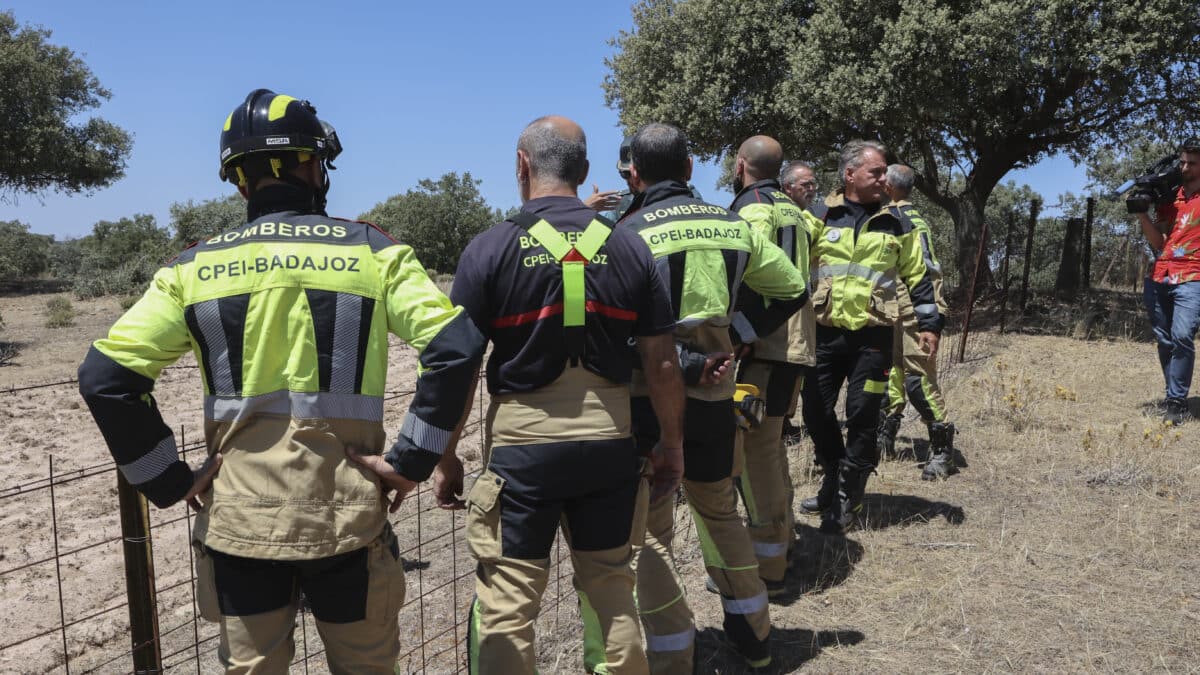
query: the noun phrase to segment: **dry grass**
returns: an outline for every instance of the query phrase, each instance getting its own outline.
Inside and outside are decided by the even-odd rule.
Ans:
[[[911,410],[901,431],[900,458],[885,461],[868,487],[865,526],[843,538],[821,535],[810,518],[798,522],[799,553],[789,574],[793,593],[772,604],[775,672],[1200,672],[1200,422],[1177,429],[1165,426],[1144,413],[1162,392],[1154,346],[1119,337],[1110,342],[1088,342],[1058,336],[977,334],[970,342],[967,363],[944,369],[942,379],[966,467],[945,483],[920,482],[918,460],[928,452],[924,429]],[[678,512],[677,557],[698,622],[699,672],[742,673],[747,671],[721,637],[719,599],[703,590],[705,576],[694,531],[683,510]],[[546,672],[573,672],[581,649],[575,633],[541,639]],[[809,442],[791,448],[792,473],[799,499],[816,491]],[[1072,326],[1055,329],[1043,320],[1041,332],[1067,336]]]
[[[777,672],[1200,672],[1200,421],[1177,429],[1163,426],[1143,413],[1162,392],[1153,345],[1126,339],[1087,342],[1069,338],[1075,317],[1066,312],[1056,326],[1043,316],[1036,335],[976,334],[969,343],[967,364],[945,368],[942,379],[966,468],[946,483],[922,483],[916,459],[928,450],[923,427],[909,412],[898,445],[906,459],[885,460],[868,487],[866,526],[843,538],[820,535],[812,519],[799,522],[799,554],[791,572],[793,593],[772,606]],[[45,300],[0,298],[9,325],[4,336],[24,346],[20,364],[0,370],[0,386],[57,379],[72,372],[88,343],[120,313],[116,301],[79,303],[77,327],[56,331],[50,345],[36,308]],[[44,475],[44,454],[85,447],[87,464],[104,453],[73,395],[48,390],[10,399],[3,425],[14,427],[14,480]],[[468,579],[436,593],[421,615],[413,603],[402,614],[406,652],[423,628],[427,636],[460,618],[470,595],[470,562],[461,546],[429,541],[452,521],[437,513],[419,538],[428,541],[409,576],[409,596],[440,586],[453,570]],[[745,670],[720,638],[720,601],[703,590],[705,575],[694,530],[680,508],[676,555],[699,623],[699,672],[740,673]],[[539,622],[539,667],[543,673],[580,672],[582,639],[568,578],[555,578],[547,595],[565,598]],[[172,420],[195,426],[196,371],[171,372],[160,384],[160,402]],[[185,572],[182,523],[155,536],[164,585]],[[81,580],[111,579],[111,600],[120,599],[118,553],[99,549]],[[798,499],[815,491],[810,443],[790,449]],[[11,524],[2,543],[10,563],[24,560],[16,541],[47,547],[46,538]],[[107,625],[81,649],[116,648],[124,638]],[[80,503],[106,509],[112,497],[80,494]],[[469,470],[477,467],[477,440],[463,446]],[[57,609],[46,595],[44,621],[57,622]],[[29,593],[4,588],[6,607]],[[190,607],[189,598],[159,598],[166,614],[177,600]],[[52,434],[29,421],[51,415]],[[112,518],[87,512],[90,529]],[[400,419],[403,398],[389,408],[389,419]],[[406,388],[403,366],[395,368],[396,387]],[[432,647],[434,652],[451,644],[451,634]],[[405,673],[420,665],[418,660],[400,664]],[[450,671],[454,651],[441,662]],[[180,630],[171,639],[191,640]],[[206,672],[216,659],[205,656]],[[953,335],[943,349],[955,348]]]
[[[950,369],[943,378],[952,416],[961,430],[956,444],[969,465],[947,483],[922,483],[915,461],[885,461],[868,488],[866,526],[843,539],[821,536],[810,520],[799,525],[802,555],[793,569],[798,596],[771,611],[778,638],[775,653],[780,672],[804,669],[816,672],[1077,671],[1200,672],[1200,461],[1200,423],[1172,429],[1143,414],[1162,386],[1152,346],[1128,341],[1084,342],[1063,338],[982,334],[971,345],[976,361]],[[709,640],[703,641],[706,668],[716,672],[743,672],[730,653]],[[901,449],[925,455],[924,427],[911,414],[901,431]],[[793,453],[793,473],[803,497],[815,490],[816,481],[808,478],[809,444]],[[718,607],[701,592],[690,595],[708,625],[719,625]]]

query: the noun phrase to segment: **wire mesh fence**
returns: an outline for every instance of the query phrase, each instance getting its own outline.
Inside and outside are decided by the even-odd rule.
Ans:
[[[0,592],[6,609],[0,616],[0,671],[87,673],[133,673],[134,653],[154,647],[160,652],[165,673],[220,673],[218,625],[199,618],[191,542],[194,514],[182,503],[166,510],[150,509],[150,538],[153,548],[153,582],[157,616],[157,641],[134,643],[131,636],[122,547],[127,544],[121,532],[117,503],[117,466],[110,461],[64,462],[77,448],[50,444],[43,476],[29,475],[0,489],[0,521],[19,530],[28,546],[0,551]],[[467,671],[466,621],[474,590],[475,564],[466,545],[465,512],[441,510],[427,484],[415,490],[389,519],[398,538],[407,579],[406,596],[399,613],[402,646],[396,672],[458,673]],[[552,550],[550,576],[537,625],[539,664],[543,671],[571,670],[581,662],[582,634],[569,554],[560,538]],[[327,673],[323,645],[313,616],[302,607],[295,622],[292,672]],[[460,443],[469,486],[480,471],[487,401],[482,385]],[[73,379],[0,388],[0,404],[41,390],[53,401],[77,400]],[[682,502],[676,511],[676,559],[680,564],[697,555],[693,522]],[[201,431],[185,424],[177,429],[177,442],[184,460],[198,466],[207,450]],[[944,374],[958,369],[950,359],[961,336],[949,330],[937,359]],[[792,467],[811,462],[808,443],[790,445]],[[395,406],[405,406],[412,389],[396,389],[384,397]],[[95,459],[105,454],[99,433],[91,427],[86,443],[95,443],[102,454],[82,455]],[[98,503],[102,509],[82,509],[81,505]]]
[[[121,570],[124,563],[116,500],[117,467],[110,461],[63,470],[53,454],[47,458],[45,475],[0,487],[0,518],[8,512],[23,514],[22,529],[44,525],[44,536],[31,536],[32,544],[19,556],[0,554],[0,588],[8,617],[0,628],[0,671],[20,663],[25,654],[53,655],[49,664],[37,670],[70,673],[131,673],[134,653],[151,645],[131,643],[126,595]],[[390,521],[400,543],[407,584],[406,597],[399,614],[402,647],[397,672],[466,672],[466,619],[473,592],[475,564],[465,544],[465,512],[440,510],[427,483],[411,493]],[[183,503],[168,509],[151,509],[150,534],[154,557],[154,590],[157,601],[158,641],[164,672],[219,672],[217,624],[199,618],[191,545],[193,514]],[[578,626],[578,610],[572,585],[570,560],[560,540],[552,550],[550,581],[537,628],[540,635],[563,634],[563,626]],[[302,605],[296,619],[292,672],[327,673],[323,645],[313,617]],[[182,425],[176,435],[183,460],[197,466],[207,448],[199,431]],[[17,395],[36,389],[62,389],[62,396],[74,396],[75,379],[0,388],[0,396]],[[73,515],[80,500],[109,500],[111,517],[78,518]],[[486,397],[482,390],[464,432],[482,443]],[[478,452],[467,451],[467,486],[481,470]],[[390,391],[385,397],[402,405],[413,390]],[[59,456],[69,454],[71,448],[60,448]],[[17,621],[16,615],[35,619]]]

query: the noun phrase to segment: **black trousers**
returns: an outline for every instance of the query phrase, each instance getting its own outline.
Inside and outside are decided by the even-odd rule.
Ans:
[[[816,364],[805,379],[802,411],[805,424],[814,442],[818,462],[829,470],[841,465],[849,471],[872,471],[879,462],[875,440],[879,411],[886,396],[887,381],[892,363],[893,327],[868,327],[854,331],[819,325],[816,330]],[[846,413],[846,438],[842,436],[835,408],[843,384],[847,384]]]
[[[570,534],[572,549],[578,551],[601,551],[621,546],[629,541],[640,480],[640,461],[632,438],[492,447],[487,469],[506,481],[499,494],[503,557],[531,560],[548,558],[561,521],[564,517]]]

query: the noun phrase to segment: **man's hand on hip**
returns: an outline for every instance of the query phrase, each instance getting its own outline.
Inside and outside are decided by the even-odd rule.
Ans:
[[[193,471],[193,485],[184,497],[184,501],[188,503],[190,507],[197,511],[202,510],[202,504],[197,497],[209,489],[223,461],[221,454],[217,453],[208,457],[200,468]]]
[[[462,463],[454,453],[448,451],[436,467],[432,475],[434,496],[440,509],[447,510],[459,510],[465,508],[465,503],[461,498],[463,491],[463,482],[464,472]]]
[[[381,482],[382,494],[385,504],[389,501],[388,494],[395,490],[395,495],[390,498],[389,512],[393,513],[397,511],[406,495],[417,487],[417,483],[396,472],[394,468],[380,455],[363,455],[358,448],[347,445],[344,450],[348,458],[354,463],[376,475]]]
[[[660,499],[674,493],[678,488],[682,480],[684,467],[684,459],[682,447],[667,448],[659,444],[652,450],[650,459],[653,470],[650,499],[652,504]]]
[[[929,331],[923,331],[918,334],[920,349],[926,353],[931,358],[936,357],[940,340],[939,334]]]

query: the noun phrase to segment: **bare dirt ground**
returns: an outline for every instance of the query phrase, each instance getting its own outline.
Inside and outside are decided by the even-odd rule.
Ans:
[[[966,467],[947,483],[921,483],[917,460],[926,450],[924,431],[911,412],[901,431],[901,457],[886,460],[868,486],[865,526],[843,538],[820,535],[815,521],[800,518],[798,557],[791,571],[792,592],[772,607],[777,672],[1123,671],[1200,672],[1200,422],[1166,429],[1144,413],[1163,388],[1152,345],[1144,342],[1127,294],[1114,294],[1112,312],[1042,304],[1030,335],[983,332],[971,337],[966,364],[947,367],[942,378]],[[0,672],[65,672],[62,634],[54,629],[66,618],[70,672],[127,672],[131,666],[114,474],[105,448],[72,384],[3,394],[10,388],[69,379],[91,340],[101,335],[121,310],[116,299],[76,302],[76,326],[45,329],[46,295],[0,296],[0,311],[7,324],[0,339],[21,349],[13,364],[0,368],[0,428],[6,441],[4,478],[0,485]],[[462,664],[462,619],[471,595],[473,565],[461,540],[462,517],[433,510],[424,495],[407,503],[394,520],[409,571],[408,597],[401,615],[403,651],[399,672],[452,672]],[[214,625],[193,621],[185,509],[152,510],[160,628],[169,672],[217,672]],[[677,512],[678,560],[698,622],[700,672],[739,673],[745,671],[720,640],[720,601],[703,590],[704,573],[695,534],[682,509]],[[555,568],[538,625],[541,672],[580,672],[582,643],[567,563]],[[165,417],[193,448],[200,439],[199,377],[189,356],[161,378],[156,394]],[[392,346],[389,424],[399,424],[412,386],[414,352],[397,343]],[[314,653],[308,672],[325,672],[319,638],[308,615],[296,630],[297,658]],[[810,444],[790,448],[798,498],[815,491]],[[469,471],[479,468],[478,408],[460,447]],[[54,510],[45,484],[52,455],[56,475],[74,479],[55,488]],[[54,557],[57,539],[63,603],[61,615]]]

